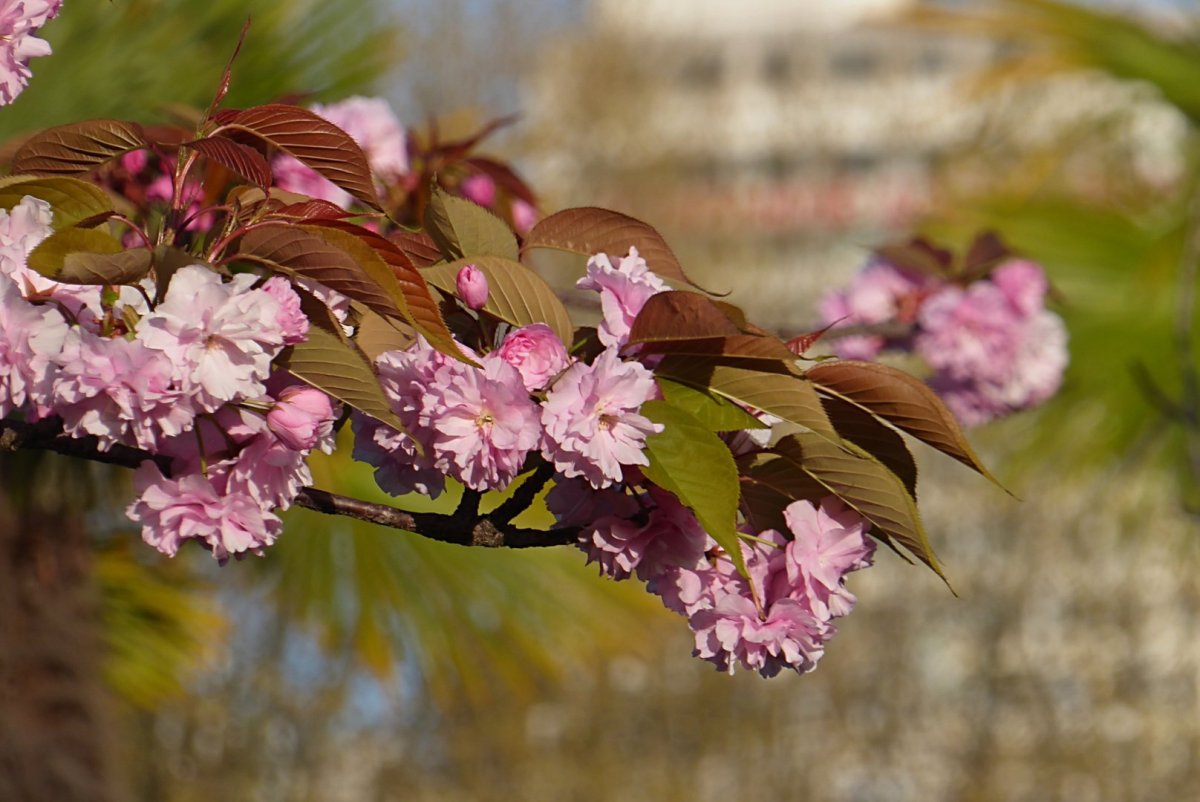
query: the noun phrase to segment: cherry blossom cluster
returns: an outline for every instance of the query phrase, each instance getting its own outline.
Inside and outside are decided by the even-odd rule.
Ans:
[[[848,286],[825,295],[819,307],[825,324],[873,326],[899,324],[901,330],[895,334],[860,333],[837,338],[833,347],[839,357],[871,360],[885,350],[916,353],[931,370],[928,381],[964,425],[974,426],[1040,404],[1052,396],[1060,387],[1068,359],[1066,328],[1059,316],[1045,308],[1048,284],[1042,267],[1024,259],[1008,259],[979,279],[965,284],[877,260],[867,265]]]
[[[0,106],[11,104],[27,85],[32,73],[29,67],[30,58],[50,55],[51,49],[48,43],[34,35],[44,24],[58,15],[62,5],[62,0],[0,0]]]
[[[748,579],[675,496],[647,482],[638,467],[646,466],[645,438],[663,428],[638,413],[642,404],[658,395],[652,371],[634,358],[622,357],[635,317],[651,296],[669,289],[632,247],[625,257],[593,256],[577,286],[598,292],[603,316],[596,333],[604,349],[590,361],[574,359],[549,327],[539,323],[507,332],[494,350],[482,356],[462,345],[462,351],[480,363],[477,367],[445,355],[420,340],[405,351],[386,352],[376,360],[381,382],[406,431],[395,430],[363,415],[354,415],[355,457],[374,466],[377,483],[388,493],[440,495],[447,476],[476,491],[504,489],[523,469],[530,454],[538,454],[556,470],[547,504],[560,526],[581,527],[579,547],[613,579],[637,576],[672,610],[686,616],[696,636],[696,654],[730,672],[738,664],[770,677],[787,667],[803,673],[814,668],[834,630],[832,620],[851,611],[855,599],[844,586],[844,574],[870,564],[873,548],[864,519],[831,495],[817,505],[801,500],[787,508],[788,535],[768,529],[741,546]],[[472,265],[457,276],[458,297],[468,308],[481,308],[487,301],[487,279]],[[762,437],[736,437],[736,449],[744,454],[766,446]]]
[[[313,448],[331,449],[334,405],[328,396],[273,369],[272,361],[285,346],[305,340],[309,322],[300,311],[300,298],[286,279],[245,273],[226,278],[205,265],[183,266],[162,289],[149,280],[119,289],[62,284],[42,276],[26,266],[29,252],[51,232],[52,214],[46,202],[27,196],[0,220],[0,417],[16,413],[31,421],[57,415],[67,435],[96,438],[100,451],[119,444],[149,451],[170,463],[169,479],[154,461],[145,462],[134,478],[140,497],[127,509],[131,519],[142,524],[144,540],[171,556],[185,540],[197,539],[220,560],[257,551],[273,542],[282,525],[274,510],[287,507],[311,478],[304,460]]]
[[[642,404],[658,392],[651,371],[638,361],[623,359],[619,351],[628,338],[632,317],[652,292],[666,288],[633,249],[614,266],[605,254],[592,257],[578,286],[599,289],[605,314],[600,337],[606,348],[590,362],[569,357],[566,346],[547,325],[537,323],[506,332],[495,349],[482,356],[461,345],[464,354],[478,362],[478,366],[443,355],[421,340],[405,351],[386,352],[375,361],[382,386],[405,429],[403,433],[356,415],[356,457],[375,466],[379,486],[393,494],[419,492],[437,496],[447,475],[476,491],[502,490],[520,473],[530,453],[538,453],[565,478],[583,477],[594,489],[606,488],[623,480],[625,468],[648,464],[643,449],[646,436],[662,429],[638,413]],[[488,289],[482,272],[470,264],[459,272],[457,286],[465,306],[477,309],[486,303]]]
[[[732,559],[707,534],[688,510],[669,494],[653,487],[640,497],[611,490],[597,491],[581,481],[557,484],[546,500],[560,522],[586,523],[580,546],[604,574],[618,580],[636,576],[671,610],[686,617],[695,636],[695,654],[731,674],[738,664],[768,677],[788,668],[803,673],[813,670],[824,652],[824,645],[836,632],[832,620],[850,613],[856,600],[844,585],[847,573],[870,565],[874,551],[864,519],[832,495],[817,502],[795,500],[784,512],[788,533],[766,529],[740,544],[748,576],[739,573]]]

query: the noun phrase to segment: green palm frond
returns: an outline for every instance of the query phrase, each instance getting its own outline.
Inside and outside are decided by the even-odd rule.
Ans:
[[[344,4],[307,0],[283,3],[270,0],[115,0],[96,3],[68,3],[59,17],[47,24],[41,34],[52,44],[54,55],[34,61],[31,84],[15,104],[0,114],[0,139],[57,124],[99,117],[146,119],[148,114],[179,105],[203,108],[207,106],[248,17],[252,25],[235,67],[227,105],[234,107],[266,102],[289,93],[313,93],[316,99],[336,99],[369,89],[399,58],[399,28],[388,20],[378,3],[356,3],[352,14]]]

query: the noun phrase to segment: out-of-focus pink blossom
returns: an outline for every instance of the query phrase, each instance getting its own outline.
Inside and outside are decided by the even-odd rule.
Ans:
[[[977,425],[1042,402],[1058,391],[1068,359],[1066,330],[1060,318],[1042,307],[1047,284],[1039,268],[1028,261],[1004,264],[993,273],[993,280],[979,280],[965,289],[954,286],[943,288],[929,297],[921,307],[915,350],[935,371],[929,382],[964,425]]]
[[[267,422],[270,429],[286,446],[297,451],[307,451],[315,447],[321,439],[329,436],[334,420],[333,405],[328,395],[315,388],[304,385],[293,385],[285,389],[278,395],[275,403],[267,414]]]
[[[622,465],[649,465],[643,450],[646,437],[663,429],[637,412],[656,391],[651,372],[637,362],[622,362],[615,348],[609,348],[590,365],[577,361],[551,387],[543,407],[542,420],[546,430],[541,453],[566,477],[585,477],[596,488],[604,488],[622,479]]]
[[[627,341],[634,320],[648,299],[658,293],[669,289],[665,283],[649,269],[645,260],[640,257],[636,248],[631,247],[627,256],[611,261],[607,254],[598,254],[591,257],[587,264],[587,274],[577,282],[577,288],[594,290],[600,293],[603,320],[598,328],[598,338],[606,347],[623,346]]]
[[[921,298],[940,284],[937,279],[883,262],[873,262],[857,274],[846,288],[828,293],[819,303],[819,312],[825,324],[850,325],[869,325],[893,321],[910,323],[914,321]],[[886,344],[885,338],[877,335],[854,335],[836,339],[833,348],[839,356],[849,359],[873,359]]]
[[[489,289],[488,283],[485,273],[473,264],[468,264],[461,268],[456,277],[456,288],[458,296],[469,309],[478,310],[484,307],[488,301]]]
[[[48,43],[34,35],[40,27],[58,14],[61,8],[61,0],[0,0],[0,105],[11,104],[27,85],[32,74],[28,64],[31,58],[51,55],[51,49]]]
[[[527,390],[532,391],[544,389],[554,377],[567,368],[570,360],[564,345],[550,327],[542,323],[536,323],[512,331],[505,338],[497,352],[498,356],[518,370]]]
[[[496,198],[496,185],[489,176],[482,174],[473,174],[463,180],[459,188],[463,196],[475,203],[486,208],[492,208]]]
[[[513,226],[518,233],[524,234],[531,230],[538,220],[539,216],[537,209],[526,201],[519,199],[512,200],[511,212],[513,221]]]

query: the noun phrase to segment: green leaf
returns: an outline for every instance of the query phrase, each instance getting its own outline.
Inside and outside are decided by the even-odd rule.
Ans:
[[[489,290],[488,300],[482,311],[516,326],[523,326],[539,322],[547,324],[564,343],[571,344],[574,330],[567,310],[552,288],[536,273],[518,262],[494,256],[482,256],[463,259],[422,269],[421,273],[429,283],[452,295],[456,293],[456,279],[459,271],[468,264],[474,264],[487,278]]]
[[[42,176],[79,174],[87,172],[117,156],[147,146],[148,141],[144,130],[140,124],[111,119],[98,119],[46,129],[35,134],[25,141],[13,157],[12,170],[13,174],[26,174]]]
[[[787,372],[774,372],[730,365],[714,360],[672,356],[664,359],[655,372],[660,376],[664,376],[774,415],[810,430],[835,443],[841,441],[826,414],[812,382]]]
[[[340,128],[319,115],[301,107],[278,104],[268,104],[233,112],[218,113],[217,119],[221,126],[213,135],[232,129],[246,131],[291,155],[372,209],[381,209],[367,157],[352,137]]]
[[[336,333],[314,324],[309,330],[307,340],[286,349],[277,361],[278,366],[348,405],[400,431],[404,431],[403,425],[392,411],[369,360],[361,351]]]
[[[736,404],[721,396],[658,375],[656,380],[666,402],[676,408],[693,416],[713,432],[724,432],[768,428],[765,424]]]
[[[736,526],[737,513],[740,491],[737,468],[728,447],[698,419],[664,401],[648,401],[641,407],[641,413],[652,421],[663,424],[664,431],[647,436],[645,450],[650,464],[642,471],[650,481],[672,493],[695,514],[702,527],[728,554],[740,571],[745,575],[745,567]]]
[[[900,370],[876,363],[841,360],[833,360],[813,366],[805,373],[822,392],[842,398],[879,417],[978,472],[1001,487],[975,454],[953,415],[937,395],[920,380]]]
[[[915,501],[902,480],[882,463],[851,442],[840,446],[809,433],[801,432],[781,439],[775,446],[775,452],[799,465],[807,474],[866,518],[883,535],[899,544],[927,565],[946,582],[946,577],[928,540]]]
[[[406,327],[399,328],[368,309],[360,309],[360,319],[352,340],[373,364],[380,354],[390,351],[405,350],[416,342],[416,332]]]
[[[65,283],[92,285],[135,283],[148,273],[152,262],[152,252],[143,248],[126,250],[122,243],[100,230],[71,228],[56,232],[44,240],[30,253],[27,263],[30,268],[49,278]]]
[[[425,223],[430,235],[447,260],[478,256],[497,256],[514,261],[518,261],[519,253],[516,237],[506,223],[486,209],[471,201],[448,194],[435,184],[425,212]]]
[[[615,257],[625,257],[631,246],[637,248],[639,254],[653,272],[664,278],[676,280],[699,288],[685,273],[677,258],[660,233],[648,224],[622,213],[595,207],[582,207],[563,210],[544,218],[526,235],[524,248],[550,248],[569,251],[587,255],[605,253]]]
[[[11,210],[26,196],[32,196],[49,203],[53,210],[52,225],[56,231],[69,228],[84,220],[102,215],[113,211],[113,205],[107,192],[93,183],[65,176],[49,177],[40,177],[25,175],[16,175],[0,178],[0,208]]]

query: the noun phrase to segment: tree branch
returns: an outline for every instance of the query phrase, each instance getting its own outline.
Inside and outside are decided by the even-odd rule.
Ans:
[[[510,522],[520,509],[524,509],[553,473],[552,466],[542,466],[521,486],[513,497],[490,514],[478,514],[478,493],[466,490],[463,501],[454,514],[412,513],[393,507],[310,487],[302,489],[294,501],[296,506],[331,515],[340,515],[407,532],[441,542],[467,546],[521,548],[555,546],[575,543],[581,530],[576,526],[547,530],[528,529],[512,526]],[[64,433],[59,418],[49,418],[33,423],[0,418],[0,452],[24,449],[53,451],[67,456],[134,469],[147,460],[155,462],[166,475],[170,475],[170,458],[123,445],[115,445],[106,451],[101,451],[96,437],[74,438]],[[526,496],[519,510],[513,502]],[[537,481],[545,473],[544,468],[550,468],[549,473]]]

